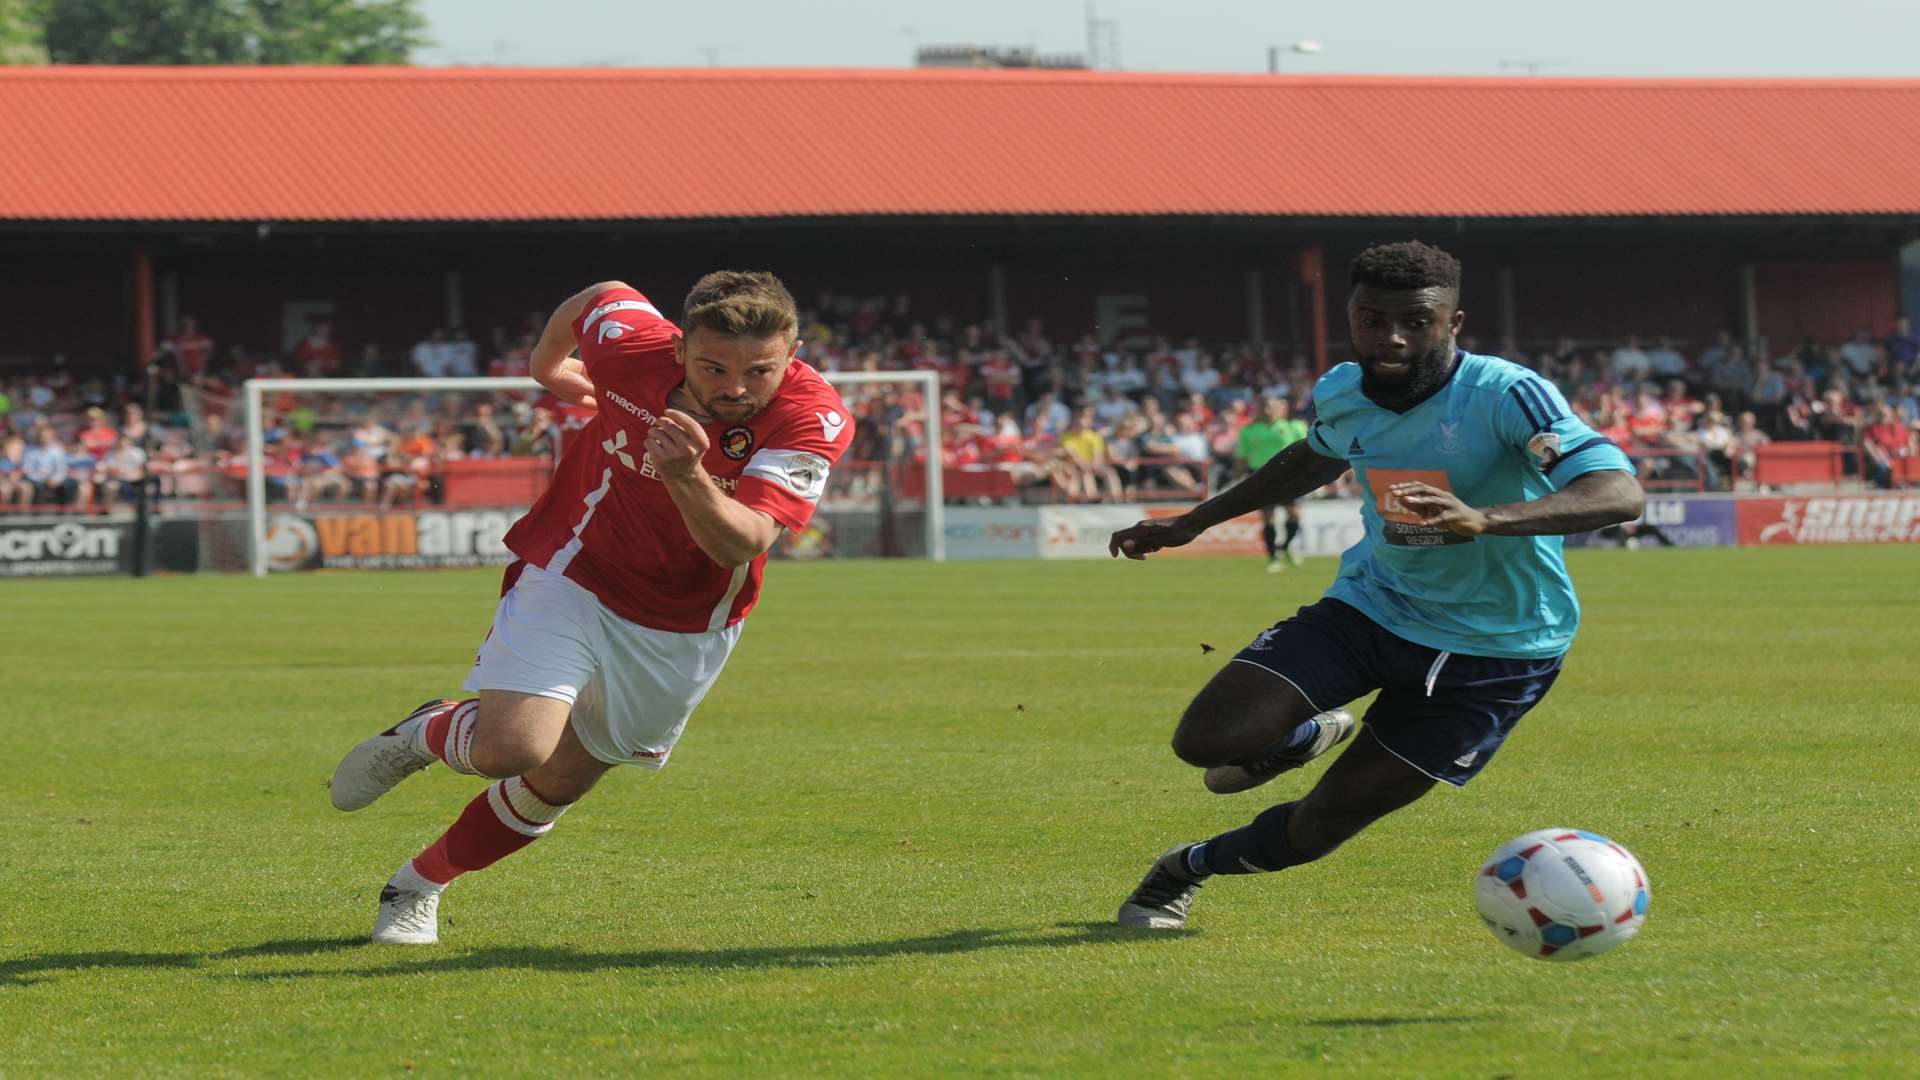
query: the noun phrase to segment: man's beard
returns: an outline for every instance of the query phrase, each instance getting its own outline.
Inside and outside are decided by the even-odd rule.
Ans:
[[[708,418],[733,422],[742,422],[757,414],[763,405],[749,398],[739,402],[717,401],[710,401],[702,397],[689,381],[686,387],[688,394]]]
[[[1378,406],[1396,411],[1418,403],[1445,382],[1450,375],[1456,347],[1450,342],[1438,346],[1413,361],[1406,375],[1399,380],[1389,381],[1377,378],[1366,363],[1362,363],[1362,392]]]

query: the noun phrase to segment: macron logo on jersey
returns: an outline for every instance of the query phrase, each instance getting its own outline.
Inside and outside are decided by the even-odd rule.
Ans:
[[[824,439],[830,443],[836,441],[845,429],[848,421],[836,410],[828,410],[815,413],[822,425]]]

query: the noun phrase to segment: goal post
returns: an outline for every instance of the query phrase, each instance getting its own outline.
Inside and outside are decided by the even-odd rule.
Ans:
[[[880,402],[889,386],[920,394],[920,426],[909,441],[886,438],[862,443],[886,448],[887,461],[843,461],[835,476],[866,466],[876,475],[883,517],[903,503],[923,504],[924,558],[945,559],[945,535],[942,496],[939,374],[928,371],[870,372],[823,372],[841,394],[859,425],[892,425],[896,419]],[[246,380],[243,387],[246,505],[246,565],[252,576],[266,576],[270,570],[268,456],[269,403],[279,395],[414,395],[422,397],[451,393],[544,393],[537,380],[521,377],[394,378],[279,378]],[[834,509],[836,504],[863,505],[876,501],[871,492],[857,496],[836,488],[831,481],[821,509]],[[891,478],[904,469],[920,471],[918,490],[895,496]]]
[[[926,557],[934,562],[946,561],[940,382],[938,372],[923,370],[904,371],[855,371],[822,373],[837,388],[903,384],[916,388],[922,397],[925,433],[924,446],[924,525]],[[876,423],[872,416],[859,417],[862,423]],[[908,464],[913,463],[909,452]]]

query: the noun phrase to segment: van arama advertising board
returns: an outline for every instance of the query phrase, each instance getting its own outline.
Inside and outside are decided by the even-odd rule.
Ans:
[[[1920,491],[1897,494],[1842,494],[1741,500],[1738,505],[1738,542],[1743,545],[1894,543],[1920,542]]]
[[[505,565],[515,558],[503,543],[505,533],[525,509],[487,510],[396,510],[310,515],[276,514],[268,518],[266,540],[269,568],[276,570],[337,569],[384,569]]]
[[[0,521],[0,577],[107,575],[132,572],[133,528],[129,522],[77,517],[40,517]]]

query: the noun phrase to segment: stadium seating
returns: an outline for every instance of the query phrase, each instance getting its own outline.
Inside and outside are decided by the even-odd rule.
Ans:
[[[1779,442],[1756,448],[1754,452],[1754,481],[1764,487],[1779,487],[1798,484],[1838,484],[1848,475],[1847,458],[1856,451],[1842,443],[1827,441]]]

